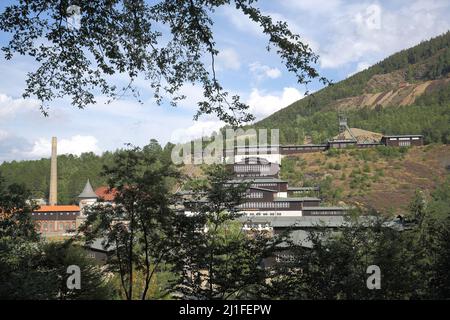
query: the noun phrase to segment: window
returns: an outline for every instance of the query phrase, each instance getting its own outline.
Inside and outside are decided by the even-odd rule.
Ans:
[[[248,194],[248,198],[263,198],[263,193],[261,192],[250,192],[252,193]]]
[[[409,141],[399,141],[399,146],[410,146],[411,144],[412,143],[408,140]]]

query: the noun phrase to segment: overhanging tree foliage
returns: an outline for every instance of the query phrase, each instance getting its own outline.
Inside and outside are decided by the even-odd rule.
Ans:
[[[285,22],[275,21],[255,6],[256,0],[172,0],[156,1],[134,0],[95,0],[89,1],[73,0],[20,0],[17,4],[8,6],[0,16],[0,29],[13,35],[8,44],[2,48],[6,59],[11,59],[16,54],[32,56],[36,61],[39,67],[28,75],[24,97],[35,96],[41,101],[41,109],[46,115],[49,101],[70,96],[72,104],[80,109],[96,102],[96,95],[101,94],[115,99],[128,91],[139,96],[133,81],[142,76],[153,90],[155,101],[160,104],[167,94],[173,105],[185,97],[177,92],[184,84],[195,83],[203,87],[204,100],[199,102],[196,118],[203,114],[215,114],[220,119],[232,125],[251,120],[253,116],[247,112],[248,106],[241,102],[238,96],[229,97],[216,75],[215,62],[218,52],[212,29],[214,9],[228,5],[235,8],[261,27],[261,31],[269,37],[267,49],[274,48],[289,71],[295,74],[300,84],[308,83],[313,77],[325,82],[313,66],[318,58],[300,36],[291,32]],[[127,85],[117,85],[111,78],[115,75],[124,75],[129,81]],[[72,14],[79,14],[79,25],[71,24]]]
[[[30,192],[22,185],[17,184],[5,185],[3,177],[0,174],[0,239],[13,239],[17,240],[21,239],[35,241],[39,239],[39,238],[31,219],[31,213],[35,206],[30,201]]]
[[[29,192],[22,186],[15,184],[5,186],[0,176],[0,299],[104,299],[113,298],[112,289],[100,268],[88,257],[82,248],[75,246],[70,242],[56,243],[44,243],[35,230],[31,217],[31,213],[34,207],[29,201]],[[68,289],[66,283],[68,275],[66,271],[69,265],[76,265],[80,267],[81,273],[81,290]]]
[[[118,153],[112,166],[105,166],[104,173],[108,180],[109,188],[114,191],[114,204],[110,204],[101,202],[87,208],[85,212],[87,219],[79,229],[88,242],[97,239],[104,239],[104,246],[114,248],[114,254],[109,263],[111,270],[119,274],[122,290],[126,298],[130,300],[136,297],[135,289],[136,271],[143,274],[143,286],[138,293],[140,299],[146,300],[150,284],[155,275],[156,270],[162,266],[172,252],[173,246],[173,227],[175,216],[170,206],[174,204],[174,199],[171,195],[171,185],[179,177],[169,161],[161,161],[160,147],[155,142],[142,150],[134,147]]]

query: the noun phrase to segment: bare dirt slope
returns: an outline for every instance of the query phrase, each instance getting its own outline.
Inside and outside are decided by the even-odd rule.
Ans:
[[[368,83],[367,91],[371,91],[358,96],[355,96],[337,100],[333,103],[333,107],[339,110],[347,110],[365,107],[375,108],[377,106],[385,107],[398,106],[403,106],[412,105],[418,97],[425,93],[431,92],[450,82],[450,78],[426,81],[412,84],[402,81],[398,77],[391,74],[386,74],[384,75],[375,75]]]

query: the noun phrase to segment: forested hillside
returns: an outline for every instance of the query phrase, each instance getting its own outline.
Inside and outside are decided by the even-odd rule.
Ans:
[[[367,69],[298,101],[255,124],[255,128],[280,128],[281,143],[304,143],[306,138],[310,138],[314,142],[321,142],[335,135],[338,129],[337,112],[345,112],[349,119],[349,126],[390,134],[414,133],[425,135],[425,142],[436,142],[449,143],[450,134],[450,31],[440,36],[395,54]]]
[[[117,150],[113,152],[106,152],[99,156],[92,153],[84,153],[79,156],[69,155],[58,155],[58,202],[62,204],[70,204],[76,202],[76,197],[82,190],[88,178],[94,188],[107,185],[107,181],[101,174],[104,165],[111,165],[114,155],[122,150]],[[50,158],[37,160],[5,162],[0,165],[0,178],[3,177],[7,185],[13,183],[24,184],[32,193],[33,197],[48,199],[50,172]],[[164,149],[159,145],[157,141],[152,139],[148,145],[144,147],[145,151],[163,153],[170,156],[171,144],[166,145]]]

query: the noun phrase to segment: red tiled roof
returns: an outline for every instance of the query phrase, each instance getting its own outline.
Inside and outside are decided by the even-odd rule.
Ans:
[[[95,191],[99,198],[101,198],[106,201],[114,201],[115,195],[117,194],[117,190],[114,189],[110,190],[109,187],[104,186],[97,188]]]
[[[34,211],[37,212],[71,212],[80,211],[80,207],[75,205],[43,205],[38,209]]]

